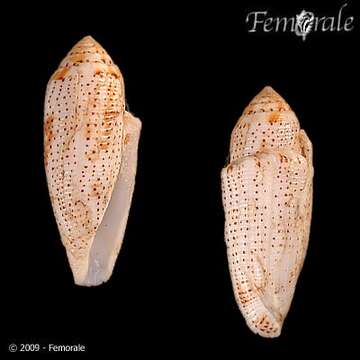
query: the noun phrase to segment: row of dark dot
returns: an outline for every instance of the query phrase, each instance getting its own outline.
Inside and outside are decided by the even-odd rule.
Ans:
[[[106,52],[104,50],[100,50],[100,52],[96,47],[95,51],[93,50],[87,50],[80,48],[82,47],[77,47],[76,50],[70,51],[68,55],[69,56],[71,56],[81,54],[92,54],[96,53],[97,54],[106,55]],[[76,51],[77,50],[79,51]]]
[[[233,237],[234,240],[236,240],[236,237]],[[259,233],[256,235],[258,236],[261,234]],[[281,247],[282,247],[282,244],[278,245]],[[275,240],[275,237],[273,237],[273,240]],[[246,243],[243,244],[246,246]],[[239,209],[235,209],[233,210],[237,210]],[[230,229],[230,233],[232,232]],[[245,250],[243,253],[245,254]],[[233,264],[235,265],[234,261]],[[236,230],[233,231],[236,232]],[[286,231],[289,232],[289,230]],[[255,251],[257,250],[255,249],[254,249]],[[242,260],[245,261],[245,259]],[[237,261],[236,261],[237,263],[239,262]],[[234,248],[234,243],[233,246]],[[248,227],[247,229],[249,229]],[[235,224],[236,226],[236,223]],[[241,231],[241,228],[240,229]],[[255,242],[256,244],[256,241]],[[273,248],[273,245],[272,246]],[[237,256],[237,253],[236,254]]]
[[[236,131],[234,136],[235,144],[233,147],[235,149],[235,153],[239,152],[240,151],[239,147],[243,145],[246,145],[240,140],[246,135],[238,131]],[[276,137],[277,141],[281,140],[284,141],[284,137],[289,135],[289,133],[293,133],[297,131],[295,130],[291,130],[287,132],[280,128],[280,130],[276,132]],[[293,141],[294,137],[294,135],[290,135],[290,140]],[[268,131],[263,130],[262,133],[265,136]],[[273,141],[271,142],[275,142],[275,138],[272,138],[272,140],[270,136],[268,137]],[[260,122],[256,125],[260,126],[264,123]],[[255,131],[251,131],[251,135],[255,135]],[[273,130],[271,130],[271,135],[275,134]],[[245,128],[247,124],[245,124],[241,127]],[[255,143],[255,139],[253,139],[251,143]],[[267,139],[262,139],[263,142],[267,141],[265,140]],[[269,125],[271,126],[274,124],[270,123]],[[270,144],[271,148],[274,145]],[[281,126],[282,124],[283,123],[278,124]]]
[[[58,194],[57,198],[59,202],[59,210],[61,213],[61,209],[65,209],[64,200],[63,193],[62,189],[58,187],[56,179],[54,181],[56,187],[56,191]],[[57,86],[55,85],[58,84],[54,82],[53,84],[53,88],[49,95],[48,101],[48,105],[50,110],[52,109],[51,103],[52,103],[51,99],[55,91]],[[60,122],[60,128],[57,128],[55,132],[59,134],[59,133],[62,134],[58,136],[58,139],[61,139],[63,136],[64,128],[64,124]],[[53,155],[52,150],[51,150],[50,155],[52,158],[52,162],[54,162],[54,158],[52,155]],[[67,219],[63,219],[65,220],[65,227],[67,227],[66,220]],[[54,111],[51,111],[51,115],[54,115]],[[57,163],[58,161],[58,157],[56,157],[55,159]],[[71,234],[69,237],[70,243],[71,241]],[[59,150],[55,153],[59,155]],[[49,112],[45,115],[50,116]],[[69,91],[70,89],[68,87],[68,94],[69,96]],[[60,93],[61,92],[61,88],[60,87],[59,92]],[[61,109],[57,112],[61,113]],[[59,173],[61,173],[61,169],[59,169]],[[70,82],[71,78],[67,80]],[[57,142],[57,147],[59,147],[59,145]],[[49,148],[52,149],[52,145]],[[63,97],[66,99],[66,96]],[[54,166],[51,168],[54,169]],[[58,122],[57,125],[59,125]]]
[[[104,103],[104,101],[109,95],[112,91],[112,86],[111,81],[108,85],[107,89],[103,95],[99,100],[103,100],[99,103]],[[98,200],[97,204],[97,219],[99,222],[100,218],[100,208],[99,206],[100,204]],[[105,169],[105,165],[101,163],[102,172],[104,173]],[[109,162],[109,168],[111,171],[112,164],[111,159]],[[94,182],[94,176],[92,176],[89,180],[89,182]],[[101,95],[101,89],[99,90],[98,88],[97,95]],[[81,191],[84,192],[85,184],[83,184],[82,187]],[[99,135],[100,130],[98,129],[96,130],[98,137]],[[101,209],[101,211],[104,211],[105,207],[105,203],[104,205]],[[103,113],[104,109],[100,109],[98,112]],[[115,157],[118,161],[119,156],[117,153]],[[101,197],[98,192],[98,196],[97,197],[100,201]],[[101,124],[102,127],[106,125],[103,121]],[[121,139],[121,133],[118,137],[119,142]],[[105,157],[102,157],[101,161],[105,161]],[[109,176],[105,177],[107,181],[109,180]],[[114,148],[112,151],[113,155],[115,153]],[[116,134],[115,136],[113,141],[116,141]],[[90,200],[89,193],[88,195],[88,201]],[[103,190],[107,188],[103,186],[102,186]],[[108,153],[108,150],[105,150],[105,153]],[[96,181],[100,181],[98,177]],[[93,188],[93,192],[97,190]],[[117,90],[113,90],[114,93]],[[93,166],[96,167],[96,165]],[[95,103],[94,106],[95,108]],[[81,183],[81,178],[80,181]]]
[[[238,135],[234,138],[237,140],[237,144],[236,141],[234,146],[233,144],[233,157],[238,157],[242,150],[238,148],[243,145],[243,142],[239,140],[239,135]],[[277,143],[276,147],[278,146],[283,147],[288,144],[288,141],[284,142],[284,139],[279,136],[281,135],[277,135]],[[255,149],[254,148],[254,145],[249,145],[245,148],[249,150],[243,154],[244,156],[249,155],[251,155],[251,150]],[[294,141],[294,136],[290,136],[290,141]],[[271,143],[272,144],[269,144],[271,148],[275,147],[275,145]],[[265,143],[266,139],[262,139],[263,143]],[[252,140],[252,144],[254,144],[256,140]],[[255,152],[259,153],[262,151],[258,150]],[[275,142],[275,140],[273,137],[272,142]]]

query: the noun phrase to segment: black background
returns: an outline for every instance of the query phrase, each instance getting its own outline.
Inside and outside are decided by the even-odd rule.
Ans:
[[[321,15],[336,15],[342,1],[318,5],[304,1],[293,3],[292,7],[264,1],[249,3],[237,8],[218,4],[187,8],[176,5],[137,4],[131,9],[120,1],[116,4],[105,2],[80,6],[76,9],[70,3],[24,7],[3,11],[5,25],[2,35],[3,112],[1,121],[3,196],[2,276],[4,353],[9,343],[86,344],[88,354],[116,353],[123,358],[142,353],[146,356],[207,356],[217,354],[217,359],[261,354],[287,356],[304,351],[326,353],[338,350],[345,355],[354,344],[351,323],[355,323],[357,278],[356,244],[360,236],[354,231],[358,214],[350,210],[358,196],[357,156],[359,139],[357,124],[359,120],[358,69],[359,24],[353,1],[349,1],[345,14],[355,16],[355,30],[349,33],[311,33],[305,42],[291,33],[248,33],[245,18],[248,11],[266,9],[275,16],[293,16],[304,8]],[[125,77],[127,101],[131,111],[142,120],[143,127],[140,144],[137,182],[123,246],[110,282],[95,288],[76,287],[58,233],[48,196],[42,156],[43,101],[47,81],[69,49],[80,39],[89,33],[109,52]],[[314,146],[314,209],[309,250],[292,305],[280,338],[269,340],[252,334],[247,328],[234,300],[228,269],[223,231],[224,216],[221,202],[220,173],[228,153],[230,133],[245,106],[266,85],[270,85],[286,99],[296,113]]]

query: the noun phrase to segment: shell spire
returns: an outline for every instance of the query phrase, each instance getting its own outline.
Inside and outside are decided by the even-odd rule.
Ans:
[[[70,67],[75,64],[88,63],[102,63],[110,66],[114,64],[111,58],[104,48],[95,40],[90,36],[86,36],[73,46],[61,63],[59,67]]]
[[[256,99],[264,99],[262,98],[272,99],[278,102],[282,102],[286,103],[286,101],[270,86],[266,86],[253,98],[255,99],[251,101],[253,102]]]
[[[291,111],[290,107],[287,103],[273,88],[269,86],[265,86],[251,101],[242,114],[250,114],[263,111],[263,112],[274,111]]]
[[[141,122],[125,110],[124,82],[120,71],[105,50],[90,36],[86,36],[70,50],[50,79],[47,87],[44,112],[44,159],[50,196],[56,220],[74,277],[75,283],[81,285],[97,285],[109,279],[122,243],[134,188],[137,158],[137,149],[141,126]]]

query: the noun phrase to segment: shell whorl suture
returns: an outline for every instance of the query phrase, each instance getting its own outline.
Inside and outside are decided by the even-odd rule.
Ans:
[[[138,141],[140,135],[141,121],[125,110],[124,82],[121,72],[104,49],[91,36],[86,36],[76,44],[62,61],[48,83],[46,93],[44,115],[44,159],[50,198],[63,244],[65,247],[76,284],[90,286],[99,284],[108,280],[111,275],[124,235],[134,187],[136,170]]]
[[[312,154],[312,145],[305,132],[301,130],[296,116],[284,99],[270,87],[265,87],[247,106],[232,132],[230,147],[230,162],[221,172],[223,204],[225,215],[225,235],[229,266],[235,298],[248,326],[253,332],[265,337],[275,337],[280,335],[283,322],[289,309],[308,246],[312,205],[312,181],[313,177]]]

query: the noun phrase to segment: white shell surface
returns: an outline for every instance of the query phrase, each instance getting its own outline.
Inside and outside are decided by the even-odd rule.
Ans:
[[[238,121],[232,133],[230,148],[230,163],[221,171],[223,203],[225,214],[225,236],[227,247],[228,261],[235,298],[248,326],[253,332],[265,337],[276,337],[280,335],[284,319],[288,312],[294,293],[297,280],[303,264],[308,244],[311,218],[313,169],[312,162],[312,145],[304,131],[300,129],[298,119],[285,100],[270,87],[265,87],[250,103]]]
[[[44,155],[47,178],[51,201],[62,241],[65,247],[76,284],[91,286],[107,281],[111,274],[123,239],[135,181],[138,143],[141,125],[140,121],[125,111],[125,99],[123,78],[118,68],[103,48],[92,37],[88,36],[77,43],[66,56],[49,81],[46,92],[44,115]]]

